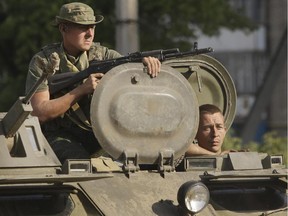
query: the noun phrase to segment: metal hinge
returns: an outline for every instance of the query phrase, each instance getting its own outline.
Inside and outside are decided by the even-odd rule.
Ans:
[[[164,177],[167,172],[173,172],[175,170],[174,157],[174,151],[170,150],[164,150],[166,151],[161,151],[159,154],[159,159],[158,170]]]
[[[129,176],[132,173],[134,173],[140,169],[139,167],[138,160],[139,156],[138,152],[125,150],[123,154],[124,154],[124,159],[123,170],[125,174]]]

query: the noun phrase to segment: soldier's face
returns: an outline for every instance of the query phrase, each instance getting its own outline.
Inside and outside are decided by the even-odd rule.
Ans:
[[[198,141],[198,145],[212,152],[217,153],[221,153],[221,149],[226,133],[226,129],[224,123],[224,118],[222,114],[220,113],[215,113],[211,114],[209,113],[205,113],[200,115],[200,118],[198,131],[196,137]]]
[[[68,53],[71,49],[72,54],[71,52],[72,56],[75,53],[89,50],[92,44],[94,38],[95,30],[95,25],[85,25],[73,24],[69,24],[65,26],[65,30],[62,34],[63,36],[63,40],[65,49],[67,49]]]

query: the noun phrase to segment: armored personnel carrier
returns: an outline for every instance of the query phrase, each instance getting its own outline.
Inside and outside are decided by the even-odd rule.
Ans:
[[[32,109],[27,99],[21,97],[7,113],[1,113],[0,142],[0,215],[119,215],[157,215],[161,216],[178,215],[276,215],[287,215],[287,171],[283,165],[282,156],[255,152],[235,152],[220,156],[184,157],[185,151],[193,141],[197,131],[199,117],[198,106],[206,103],[215,104],[223,110],[226,127],[230,127],[235,116],[236,104],[236,92],[233,82],[226,69],[215,59],[207,55],[196,55],[196,56],[164,61],[159,75],[152,79],[143,71],[143,65],[139,63],[127,63],[115,67],[105,74],[94,93],[91,103],[91,121],[94,133],[104,150],[108,153],[110,157],[100,157],[89,160],[67,160],[62,166],[42,134],[38,118],[29,115]]]

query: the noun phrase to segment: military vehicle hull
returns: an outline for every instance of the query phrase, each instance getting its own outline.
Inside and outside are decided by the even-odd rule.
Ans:
[[[9,175],[0,185],[0,215],[169,215],[189,215],[179,203],[179,188],[187,182],[192,185],[203,183],[209,191],[209,197],[206,205],[197,215],[287,215],[287,175],[286,170],[278,167],[274,164],[272,168],[253,170],[230,170],[220,171],[218,167],[204,167],[209,160],[219,160],[224,163],[216,162],[222,167],[231,163],[229,155],[225,157],[193,157],[185,159],[187,163],[199,165],[195,171],[195,165],[191,170],[177,171],[160,175],[157,170],[138,171],[127,176],[123,171],[90,173],[83,172],[64,174],[36,175],[24,176],[20,174]],[[265,154],[258,154],[264,164],[269,156]],[[76,161],[80,164],[88,161]],[[242,158],[248,153],[241,153]]]
[[[28,103],[23,105],[20,98],[13,109],[0,115],[0,177],[0,215],[116,215],[198,215],[202,216],[221,215],[287,215],[287,170],[283,165],[282,155],[271,156],[265,153],[249,152],[234,152],[221,156],[184,157],[186,149],[194,140],[198,125],[199,116],[198,106],[206,103],[215,104],[223,110],[226,128],[231,126],[236,111],[236,91],[232,80],[224,66],[210,56],[199,55],[193,57],[167,61],[163,64],[159,77],[151,79],[144,70],[141,63],[120,65],[107,72],[94,92],[91,104],[91,121],[94,133],[103,148],[111,156],[94,158],[87,160],[67,160],[65,164],[60,163],[42,133],[38,119],[29,115],[32,109]]]

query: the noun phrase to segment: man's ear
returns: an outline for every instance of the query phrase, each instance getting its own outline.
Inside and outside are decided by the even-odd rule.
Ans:
[[[65,24],[61,23],[60,25],[59,23],[59,31],[62,33],[67,31],[67,26]]]

